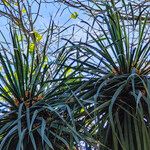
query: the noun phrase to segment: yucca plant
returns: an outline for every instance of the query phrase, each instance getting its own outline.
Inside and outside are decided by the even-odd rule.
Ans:
[[[150,77],[149,79],[150,71],[150,40],[148,36],[149,31],[148,22],[148,13],[143,20],[142,13],[146,10],[141,10],[138,17],[135,21],[134,12],[131,4],[128,6],[124,5],[125,13],[123,17],[116,8],[113,2],[111,3],[106,3],[105,5],[107,12],[96,16],[92,14],[94,22],[91,24],[85,21],[82,22],[88,26],[87,35],[87,39],[90,38],[87,42],[73,42],[69,41],[71,45],[68,49],[62,56],[68,58],[68,61],[72,61],[72,66],[68,66],[78,74],[82,74],[83,79],[78,84],[78,90],[74,90],[78,99],[81,101],[84,106],[79,114],[80,116],[80,124],[85,126],[79,129],[83,132],[88,131],[89,134],[94,137],[97,142],[99,140],[98,149],[129,150],[145,150],[150,149],[150,141],[149,143],[150,135]],[[130,16],[132,13],[132,19],[128,20],[128,10],[130,10]],[[96,30],[92,25],[96,24]],[[125,16],[127,20],[123,20]]]
[[[61,66],[59,67],[53,62],[48,61],[47,55],[47,51],[48,43],[53,32],[50,32],[53,30],[53,26],[49,28],[48,32],[44,46],[40,47],[40,50],[37,54],[37,50],[39,50],[38,41],[31,42],[30,37],[20,40],[18,35],[16,29],[10,29],[12,40],[12,48],[9,43],[8,50],[5,45],[1,44],[0,60],[1,67],[0,78],[0,108],[1,112],[0,117],[0,150],[17,150],[15,149],[25,150],[27,149],[34,150],[52,149],[57,150],[70,149],[74,149],[74,145],[76,145],[79,143],[80,135],[76,132],[75,124],[73,118],[73,112],[77,109],[73,105],[69,106],[70,104],[69,100],[70,98],[70,89],[64,83],[65,79],[63,80],[59,72],[61,70]],[[36,40],[36,34],[35,37]]]

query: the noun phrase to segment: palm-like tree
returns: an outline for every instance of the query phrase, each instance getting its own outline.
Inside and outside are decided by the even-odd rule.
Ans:
[[[134,21],[134,15],[131,4],[130,8],[133,20],[124,20],[124,16],[128,19],[127,13],[122,16],[117,10],[113,4],[111,5],[107,3],[106,6],[107,13],[95,16],[93,15],[94,22],[99,29],[95,30],[87,21],[83,21],[89,28],[93,29],[93,34],[87,30],[87,36],[91,39],[87,42],[74,42],[68,41],[71,45],[68,49],[62,56],[68,58],[72,65],[70,67],[78,75],[82,75],[83,79],[78,82],[78,89],[73,91],[82,103],[84,107],[81,108],[79,121],[82,126],[79,130],[92,136],[99,142],[99,149],[128,150],[145,150],[150,149],[150,141],[149,143],[150,135],[150,77],[149,79],[150,71],[150,40],[148,36],[149,29],[147,25],[148,21],[147,19],[148,15],[143,19],[141,17],[143,10],[139,13],[138,19]],[[105,23],[104,27],[101,23],[101,19]],[[127,11],[127,6],[125,6],[125,10]]]
[[[37,41],[31,42],[30,37],[26,37],[26,39],[20,41],[16,31],[11,29],[12,44],[13,46],[11,51],[9,51],[1,44],[2,51],[0,54],[1,71],[0,76],[0,95],[1,99],[0,101],[1,105],[0,128],[0,149],[6,150],[27,149],[33,150],[54,149],[66,149],[73,149],[75,142],[79,143],[80,135],[76,131],[72,114],[75,108],[76,107],[71,108],[69,100],[70,97],[69,92],[69,88],[62,82],[66,81],[61,79],[60,80],[61,76],[58,70],[62,68],[55,65],[47,60],[47,47],[49,39],[51,33],[49,32],[53,30],[53,26],[48,29],[48,36],[46,37],[46,41],[41,51],[40,55],[35,52],[39,49]]]

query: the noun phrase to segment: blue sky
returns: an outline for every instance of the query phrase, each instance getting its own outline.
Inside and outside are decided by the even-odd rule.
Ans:
[[[50,18],[52,17],[56,25],[63,27],[61,26],[67,27],[71,25],[80,24],[80,19],[78,18],[83,18],[83,16],[84,16],[82,12],[73,8],[69,8],[65,5],[61,3],[62,4],[56,3],[43,4],[45,3],[41,4],[40,15],[34,26],[36,30],[37,30],[42,33],[42,31],[44,31],[49,24]],[[8,41],[11,39],[9,39],[9,35],[8,22],[11,20],[9,20],[4,17],[0,16],[0,31],[4,34]],[[79,15],[77,19],[71,19],[70,16],[72,12],[78,12]],[[31,9],[33,14],[37,12],[37,4],[35,3],[33,3]],[[64,36],[66,34],[70,34],[72,33],[72,29],[70,28],[65,32],[63,32]],[[80,29],[80,31],[78,31],[78,39],[82,37],[83,37],[83,33]],[[3,39],[1,35],[0,37],[0,41],[3,41]],[[0,6],[0,9],[3,10],[4,10],[2,6]],[[15,5],[14,7],[16,7]]]
[[[82,25],[80,26],[84,25],[80,22],[82,19],[86,21],[88,20],[88,18],[87,16],[83,14],[83,12],[73,8],[69,8],[65,5],[61,3],[62,4],[57,3],[50,3],[48,4],[42,4],[41,8],[40,15],[35,25],[34,26],[36,29],[37,30],[42,33],[42,31],[44,31],[49,24],[50,17],[52,17],[56,25],[61,26],[59,27],[63,26],[66,27],[72,25]],[[0,30],[7,38],[9,42],[9,31],[7,26],[8,21],[6,18],[2,17],[0,17]],[[76,40],[84,39],[85,33],[84,35],[82,30],[79,30],[74,38]],[[77,19],[71,19],[70,16],[72,12],[78,12],[79,15]],[[31,8],[32,9],[32,13],[36,13],[37,11],[37,4],[35,3],[34,2]],[[69,28],[67,31],[63,32],[62,37],[66,37],[64,36],[72,33],[72,28]],[[2,36],[0,36],[0,41],[2,40]],[[1,7],[0,5],[0,9],[4,9]],[[77,26],[76,29],[77,30],[78,30]],[[50,0],[50,2],[53,1],[51,0]],[[57,16],[56,14],[57,11]]]

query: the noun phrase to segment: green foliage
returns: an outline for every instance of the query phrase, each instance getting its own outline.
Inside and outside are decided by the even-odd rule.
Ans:
[[[147,36],[149,31],[147,27],[148,16],[143,17],[143,9],[139,14],[138,18],[134,21],[134,13],[131,3],[129,7],[132,20],[124,19],[124,17],[128,18],[127,8],[124,4],[125,13],[123,15],[116,9],[115,4],[106,2],[103,6],[106,11],[95,16],[92,11],[93,23],[82,21],[88,28],[87,32],[86,42],[79,41],[73,42],[67,39],[67,43],[56,51],[58,56],[55,61],[51,62],[47,54],[48,43],[52,43],[52,36],[54,28],[53,22],[46,32],[48,32],[46,37],[34,30],[28,34],[18,34],[16,29],[10,29],[13,47],[11,52],[1,44],[2,51],[0,53],[0,107],[6,108],[2,112],[2,116],[0,119],[0,149],[4,150],[27,149],[36,149],[72,150],[77,149],[81,140],[91,147],[103,150],[146,150],[150,149],[150,78],[150,63],[149,59],[150,51],[150,40]],[[74,19],[78,18],[78,13],[74,11],[69,18]],[[21,13],[27,13],[25,9]],[[43,41],[42,46],[38,44]]]
[[[78,134],[76,130],[75,125],[72,114],[75,108],[76,107],[71,108],[69,100],[69,90],[66,86],[60,79],[56,79],[60,74],[52,67],[56,64],[48,62],[48,57],[47,59],[46,52],[47,42],[45,43],[42,52],[39,58],[36,52],[38,47],[37,43],[34,44],[37,45],[31,53],[30,46],[33,43],[29,41],[29,39],[19,41],[18,39],[17,33],[11,30],[11,34],[13,46],[11,53],[7,53],[6,48],[2,47],[3,50],[0,54],[0,59],[2,70],[0,73],[0,101],[5,108],[0,119],[0,149],[6,150],[9,149],[13,150],[18,149],[62,149],[66,149],[70,147],[73,147],[75,143],[79,143],[79,139],[83,138]],[[47,36],[45,41],[49,41],[49,36]],[[26,45],[26,49],[23,49],[22,45]],[[50,74],[53,69],[53,76]],[[59,70],[59,66],[55,66]]]
[[[150,63],[149,59],[150,53],[150,42],[147,38],[149,29],[147,28],[148,16],[141,18],[143,10],[140,12],[137,20],[132,22],[125,20],[113,4],[107,3],[105,8],[107,14],[101,14],[97,16],[93,16],[94,21],[92,25],[85,21],[83,21],[91,30],[87,30],[87,39],[90,37],[89,41],[85,42],[73,42],[66,40],[73,46],[69,46],[64,55],[67,54],[68,62],[73,61],[73,65],[68,67],[76,70],[76,74],[84,74],[82,81],[78,85],[78,89],[80,89],[76,94],[77,98],[82,100],[82,103],[86,111],[85,112],[80,109],[81,124],[85,126],[88,130],[88,133],[81,128],[82,132],[86,135],[91,135],[98,143],[99,149],[128,150],[145,150],[150,149],[150,145],[149,141],[150,135],[150,128],[149,124],[150,116],[150,109],[149,105],[150,99],[150,88],[149,90],[150,81],[149,77],[150,73]],[[134,14],[132,10],[132,6],[130,4],[133,20],[134,18]],[[105,25],[101,24],[101,18]],[[128,17],[128,14],[123,14],[127,17]],[[96,24],[96,30],[95,30],[94,24]]]

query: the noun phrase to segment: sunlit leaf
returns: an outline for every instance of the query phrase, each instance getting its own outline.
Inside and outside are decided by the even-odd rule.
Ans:
[[[3,69],[2,65],[1,67],[0,65],[0,71],[4,70]]]
[[[2,0],[2,1],[6,6],[10,6],[10,2],[9,4],[8,0]]]
[[[44,62],[48,62],[48,57],[46,56],[44,60]]]
[[[13,4],[16,6],[18,6],[18,3],[16,2]]]
[[[4,89],[7,93],[9,90],[7,86],[5,86]]]
[[[37,42],[40,42],[42,39],[42,35],[37,32],[38,31],[33,31],[34,34]]]
[[[35,44],[34,43],[30,43],[29,48],[29,52],[32,53],[34,52],[35,48]]]
[[[70,16],[71,19],[76,19],[78,16],[78,12],[73,12]]]
[[[85,111],[85,109],[83,107],[80,111],[80,113],[86,112]]]
[[[26,9],[24,8],[22,8],[22,13],[26,13]]]
[[[72,67],[71,69],[70,67],[66,72],[65,76],[66,75],[67,78],[73,71]]]
[[[17,35],[17,38],[19,42],[23,40],[24,36],[22,35]]]

